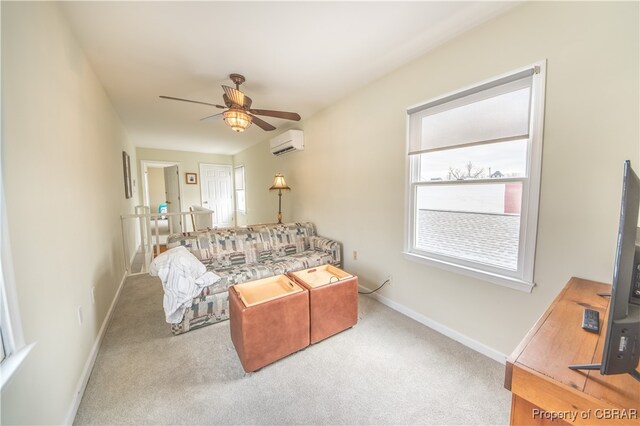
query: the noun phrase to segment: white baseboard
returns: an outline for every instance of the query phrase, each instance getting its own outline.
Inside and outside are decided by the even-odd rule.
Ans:
[[[369,296],[396,311],[456,341],[494,360],[504,365],[506,362],[506,355],[457,331],[450,328],[419,313],[403,305],[376,293],[369,294]],[[362,291],[372,291],[365,287],[359,286]]]
[[[125,281],[128,275],[125,272],[109,309],[104,319],[93,346],[84,367],[76,388],[73,400],[64,424],[67,425],[72,425],[76,416],[78,408],[87,385],[100,347],[106,330],[111,319],[114,308],[118,300]]]

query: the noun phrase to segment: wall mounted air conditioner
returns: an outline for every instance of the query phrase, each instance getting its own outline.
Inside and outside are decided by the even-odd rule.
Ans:
[[[302,130],[289,130],[270,140],[270,149],[272,154],[277,156],[304,149],[304,136]]]

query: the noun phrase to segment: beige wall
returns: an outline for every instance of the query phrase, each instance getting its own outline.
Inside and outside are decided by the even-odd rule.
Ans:
[[[61,424],[69,419],[82,373],[125,271],[119,214],[133,212],[133,199],[125,200],[121,151],[125,150],[131,155],[132,173],[136,173],[136,155],[109,100],[55,4],[44,2],[2,2],[2,163],[16,289],[26,342],[36,345],[10,383],[1,392],[1,424]],[[77,311],[82,306],[84,322],[79,326]],[[91,303],[91,290],[95,285],[95,304]]]
[[[291,160],[301,153],[292,153],[285,156],[276,157],[270,154],[269,143],[265,143],[259,144],[241,152],[233,157],[235,166],[245,165],[246,214],[238,214],[237,219],[239,226],[254,224],[277,222],[278,202],[277,192],[268,191],[273,183],[275,174],[283,174],[288,186],[293,189],[282,193],[282,206],[283,222],[292,222],[296,216],[293,210],[294,201],[298,195],[297,183],[290,173]],[[279,130],[268,136],[273,137],[283,132]]]
[[[182,151],[165,150],[146,148],[137,148],[137,158],[139,162],[145,160],[150,161],[179,162],[180,184],[182,199],[182,207],[183,211],[188,211],[190,205],[201,205],[200,178],[199,164],[203,163],[210,164],[222,164],[229,165],[233,163],[232,156]],[[198,177],[198,184],[186,184],[185,173],[196,173]],[[143,198],[141,195],[140,200],[140,204],[142,204]],[[137,180],[141,182],[141,176],[139,175]],[[139,170],[142,170],[139,163]]]
[[[293,190],[290,195],[295,220],[310,220],[316,223],[320,234],[335,238],[344,243],[345,268],[359,275],[362,283],[372,287],[391,274],[394,282],[380,291],[384,297],[486,346],[508,355],[572,275],[611,282],[619,206],[623,160],[630,158],[639,171],[639,56],[638,3],[534,2],[523,5],[467,33],[351,95],[301,123],[305,133],[306,150],[274,160],[269,155],[267,142],[234,156],[247,167],[247,188],[259,186],[249,171],[253,169],[261,185],[271,172],[285,170]],[[531,295],[407,260],[402,256],[405,213],[406,109],[410,106],[540,60],[548,59],[542,181],[535,275],[537,286]],[[252,217],[262,219],[269,215],[273,207],[265,202],[264,192],[247,192]],[[357,261],[352,260],[353,249],[360,253]]]

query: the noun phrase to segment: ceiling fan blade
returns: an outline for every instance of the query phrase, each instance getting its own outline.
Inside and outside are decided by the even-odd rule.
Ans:
[[[249,97],[245,95],[244,98],[244,104],[243,106],[245,110],[249,109],[250,108],[252,103],[252,99]]]
[[[204,102],[179,98],[167,96],[162,96],[161,94],[160,98],[165,99],[181,101],[186,102],[201,104],[205,105],[212,106],[222,109],[225,109],[226,107],[220,105]]]
[[[249,112],[253,114],[261,115],[279,118],[290,120],[299,121],[301,118],[299,114],[291,112],[278,111],[268,110],[254,109],[250,109]]]
[[[257,117],[252,115],[252,122],[258,126],[262,129],[266,131],[271,131],[276,129],[275,127],[261,119]]]
[[[209,120],[218,118],[222,118],[222,117],[224,113],[219,113],[205,117],[199,120],[202,121]]]
[[[245,100],[245,95],[240,91],[234,88],[225,85],[221,85],[225,93],[231,101],[233,103],[240,106],[244,106]]]

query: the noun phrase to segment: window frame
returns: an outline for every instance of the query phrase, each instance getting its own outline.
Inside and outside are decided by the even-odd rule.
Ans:
[[[245,165],[239,165],[233,167],[234,175],[234,184],[235,198],[236,202],[235,204],[236,212],[242,214],[246,214],[246,186]],[[242,169],[242,187],[243,188],[239,189],[237,184],[236,173],[237,169]],[[240,198],[238,195],[239,190],[244,192],[244,198],[243,196],[244,204],[243,209],[240,209],[239,202]]]
[[[534,271],[541,174],[544,119],[544,105],[546,81],[546,59],[538,62],[468,86],[411,107],[407,109],[406,132],[406,147],[407,153],[411,152],[413,131],[411,120],[412,114],[416,114],[459,99],[482,88],[529,70],[533,69],[531,88],[529,135],[527,145],[526,176],[516,178],[480,179],[462,182],[452,181],[421,182],[415,177],[419,170],[420,154],[406,155],[405,170],[405,229],[403,254],[407,259],[497,284],[527,292],[531,292],[534,285]],[[494,267],[424,251],[416,248],[417,189],[421,186],[462,184],[467,185],[486,183],[504,183],[512,181],[523,182],[522,193],[517,270],[513,273],[505,268]],[[497,141],[483,141],[470,144],[453,146],[444,149],[453,149],[467,146],[491,143]]]
[[[2,335],[2,343],[5,357],[0,362],[0,389],[4,389],[15,373],[20,367],[36,343],[25,344],[15,288],[15,281],[12,266],[12,259],[10,250],[9,237],[2,178],[0,170],[0,258],[0,327]]]

